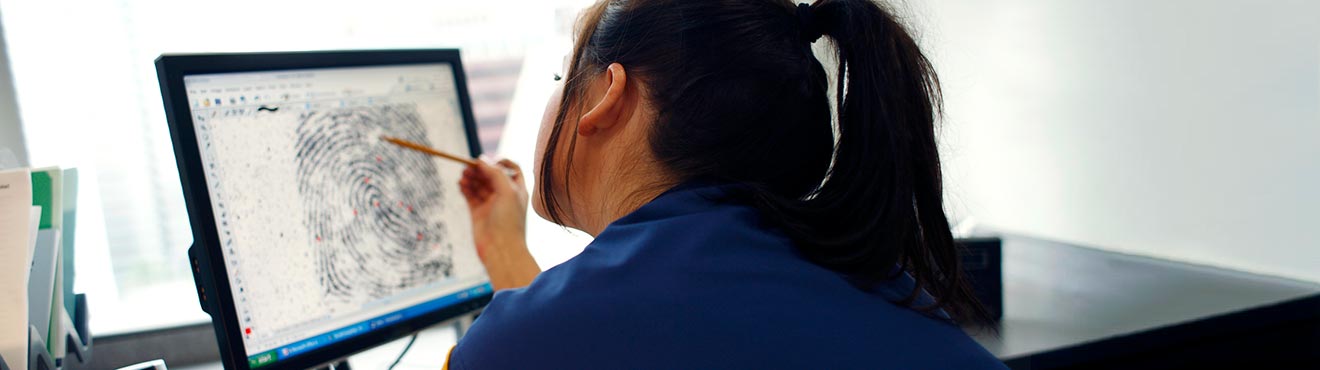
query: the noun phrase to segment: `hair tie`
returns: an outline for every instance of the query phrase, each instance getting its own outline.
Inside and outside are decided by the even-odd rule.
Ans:
[[[818,26],[814,17],[814,11],[811,5],[806,3],[802,3],[797,6],[795,13],[797,17],[802,37],[810,43],[813,43],[821,37],[823,33]]]

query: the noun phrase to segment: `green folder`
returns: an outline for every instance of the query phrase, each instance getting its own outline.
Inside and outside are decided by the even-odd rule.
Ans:
[[[50,229],[59,227],[63,224],[62,207],[63,196],[61,190],[63,189],[62,172],[58,167],[46,167],[48,168],[33,169],[31,173],[32,179],[33,205],[41,206],[43,211],[40,220],[39,229]]]

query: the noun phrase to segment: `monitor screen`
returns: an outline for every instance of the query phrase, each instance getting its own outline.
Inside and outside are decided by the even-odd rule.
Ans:
[[[230,336],[241,338],[250,368],[260,368],[489,293],[489,281],[476,254],[467,207],[457,184],[464,166],[382,142],[380,136],[395,136],[453,153],[470,152],[453,65],[439,63],[184,75],[183,81],[229,285],[239,330]]]

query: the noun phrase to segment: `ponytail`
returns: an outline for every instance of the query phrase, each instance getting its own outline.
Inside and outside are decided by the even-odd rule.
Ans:
[[[963,278],[943,206],[942,178],[934,128],[941,102],[936,74],[910,35],[888,10],[868,0],[820,0],[810,5],[796,5],[788,0],[604,0],[587,11],[573,54],[560,113],[549,133],[553,145],[566,124],[566,113],[592,72],[618,61],[647,86],[645,93],[658,112],[650,137],[651,151],[666,170],[680,181],[701,179],[740,184],[736,197],[758,208],[765,219],[793,238],[804,256],[819,265],[837,271],[865,290],[900,273],[911,274],[918,288],[902,304],[912,305],[923,291],[931,294],[931,304],[914,308],[957,321],[984,322],[987,316]],[[556,150],[548,147],[542,159],[541,199],[554,221],[560,221],[555,187],[568,185],[549,180]],[[809,47],[824,35],[837,59],[837,84],[832,87],[823,67]],[[832,113],[828,91],[833,88],[837,99]]]
[[[934,304],[923,309],[942,308],[952,317],[984,322],[988,316],[976,300],[959,267],[959,258],[944,210],[940,157],[937,149],[935,123],[941,111],[941,94],[936,74],[915,41],[893,15],[874,2],[863,0],[821,0],[812,5],[801,4],[796,13],[806,36],[818,32],[831,39],[837,62],[836,108],[838,137],[832,166],[821,187],[810,197],[785,207],[802,222],[792,231],[810,244],[802,252],[821,265],[859,277],[868,283],[880,281],[895,266],[900,266],[934,297]],[[914,291],[907,301],[912,302],[921,291]]]

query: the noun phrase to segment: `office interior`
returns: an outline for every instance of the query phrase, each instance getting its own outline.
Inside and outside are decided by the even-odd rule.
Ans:
[[[1177,364],[1186,359],[1277,357],[1316,361],[1320,345],[1320,53],[1320,1],[1166,1],[935,0],[890,1],[916,31],[939,76],[946,107],[939,130],[948,210],[956,237],[997,240],[993,259],[1002,310],[997,333],[975,332],[972,337],[1011,368],[1109,368],[1135,364]],[[461,52],[479,141],[485,151],[530,166],[543,110],[572,42],[573,21],[590,0],[434,1],[176,1],[142,0],[55,2],[0,0],[0,168],[57,166],[78,169],[76,292],[87,294],[92,357],[86,362],[65,361],[68,369],[109,369],[160,359],[175,369],[221,369],[211,319],[199,306],[187,250],[193,242],[153,60],[163,53],[186,53],[458,48]],[[401,337],[346,358],[354,369],[386,368],[410,344],[398,368],[440,368],[466,323],[449,320],[422,330],[413,344]],[[592,240],[531,214],[528,219],[529,249],[542,269],[570,260]]]

